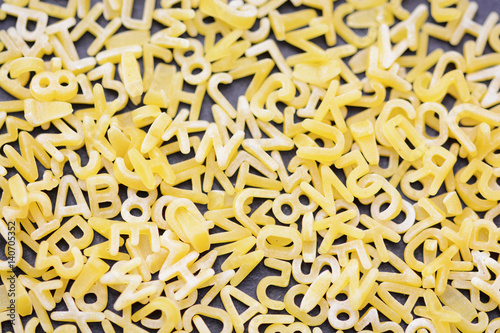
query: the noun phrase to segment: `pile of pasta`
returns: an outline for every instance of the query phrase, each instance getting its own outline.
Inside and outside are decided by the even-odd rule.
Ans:
[[[348,330],[382,332],[497,332],[500,320],[494,317],[500,302],[500,231],[494,220],[500,213],[500,27],[498,14],[492,10],[482,24],[473,20],[479,4],[465,0],[430,0],[409,11],[397,0],[289,0],[163,0],[156,9],[154,0],[67,1],[63,4],[42,0],[4,0],[0,7],[0,19],[12,26],[0,31],[0,86],[7,95],[0,103],[0,190],[0,244],[6,249],[0,262],[0,327],[18,332],[147,332],[289,332],[316,333]],[[466,37],[462,52],[428,48],[430,37],[457,46]],[[16,304],[15,315],[9,310],[12,298]],[[284,44],[293,54],[284,55]]]

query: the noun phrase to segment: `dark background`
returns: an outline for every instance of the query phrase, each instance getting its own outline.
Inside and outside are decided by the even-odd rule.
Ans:
[[[238,287],[238,288],[257,300],[256,287],[262,278],[269,275],[278,275],[278,271],[269,268],[261,262],[254,270]],[[231,85],[219,85],[221,91],[234,107],[236,107],[238,96],[243,95],[249,82],[246,78],[234,81]],[[482,24],[489,13],[500,9],[500,0],[482,0],[478,2],[479,8],[474,20]],[[455,50],[462,53],[464,42],[475,38],[466,34],[460,44],[454,47],[445,42],[430,37],[429,46],[429,52],[439,47],[445,50]],[[273,299],[282,300],[287,290],[296,283],[291,276],[289,286],[285,288],[271,287],[267,289],[268,296]],[[80,57],[86,57],[86,49],[95,38],[87,32],[76,44]],[[213,121],[211,106],[213,102],[206,93],[199,119]],[[402,4],[405,9],[412,11],[418,4],[425,3],[429,8],[429,17],[427,21],[432,21],[430,14],[430,5],[427,1],[403,0]],[[298,53],[298,49],[284,42],[277,42],[284,57]],[[402,258],[405,245],[402,241],[398,244],[386,242],[387,247]],[[306,6],[294,7],[290,1],[278,8],[278,12],[285,13],[307,8]],[[15,26],[16,18],[8,15],[5,20],[0,21],[0,30]],[[172,164],[194,156],[192,152],[187,156],[179,153],[168,157]],[[219,332],[222,327],[218,321],[206,318],[206,322],[209,326],[212,332]],[[119,294],[113,289],[108,288],[109,308],[113,312],[112,305]],[[143,1],[135,0],[133,17],[141,17]],[[31,251],[24,251],[24,257],[29,263],[34,264],[35,258],[35,253]],[[220,265],[229,255],[225,255],[218,258],[214,266],[216,274],[220,272]],[[150,35],[164,28],[161,24],[153,21]],[[12,100],[12,97],[0,88],[0,101]],[[88,323],[94,333],[102,331],[100,323]],[[105,241],[103,237],[95,231],[93,245]],[[324,332],[333,332],[334,330],[327,321],[321,326]],[[314,42],[326,49],[324,37],[314,39]],[[3,251],[5,242],[0,238],[0,259],[5,260]],[[60,302],[53,311],[62,311],[66,310],[65,302]],[[120,195],[122,201],[127,200],[126,188],[122,185]],[[223,308],[221,300],[218,296],[210,305]],[[286,163],[293,156],[294,151],[287,153],[281,153]],[[348,112],[348,117],[360,111],[360,108],[349,107]],[[361,213],[369,213],[369,206],[364,206],[358,202]],[[206,288],[198,291],[198,299],[199,301],[210,288]],[[136,107],[130,102],[122,112],[133,111]],[[67,1],[59,0],[44,0],[49,2],[65,5]],[[465,164],[465,160],[458,160],[455,172]],[[450,99],[445,99],[444,103],[449,109],[454,102]],[[490,319],[499,317],[498,309],[490,314]],[[194,88],[185,83],[184,90],[194,92]],[[83,163],[87,162],[85,149],[81,150]],[[245,308],[235,300],[235,304],[241,313]],[[7,331],[12,329],[4,322],[2,331]],[[102,16],[98,21],[104,27],[107,23]],[[345,44],[341,38],[337,36],[337,45]],[[42,132],[41,128],[35,128],[33,136]],[[51,191],[50,195],[55,202],[56,191]],[[59,19],[49,18],[49,24],[55,23]],[[344,1],[333,2],[334,9]],[[217,182],[214,182],[214,189],[222,189]],[[197,205],[203,213],[206,209],[203,205]],[[11,169],[6,179],[16,173]],[[0,130],[0,135],[7,132],[3,126]],[[133,311],[137,311],[141,306],[133,305]],[[88,107],[75,105],[75,110]],[[65,172],[71,173],[70,167],[66,165]],[[255,200],[254,206],[258,207],[262,203]],[[345,236],[336,241],[336,243],[345,241]],[[487,45],[485,53],[493,52]],[[160,8],[160,1],[156,0],[156,8]],[[303,264],[303,268],[306,272],[309,265]],[[24,324],[31,318],[30,317],[22,319]],[[22,112],[13,114],[23,118]],[[58,132],[52,126],[48,131]],[[122,331],[119,327],[114,325],[117,332]],[[126,31],[123,25],[118,32]],[[54,322],[54,327],[64,323]],[[40,174],[44,173],[43,168],[39,168]],[[197,38],[203,41],[203,36],[199,35]],[[269,314],[280,312],[269,310]],[[344,58],[344,63],[348,62],[349,58]],[[188,184],[181,184],[180,187],[189,186]],[[343,173],[338,173],[339,177],[343,177]],[[381,315],[381,321],[387,320]],[[271,31],[269,38],[274,38]],[[300,305],[300,298],[295,301]],[[234,183],[236,175],[231,179]],[[98,1],[92,0],[92,5]],[[109,102],[113,96],[108,96]],[[119,79],[118,72],[115,77]],[[318,16],[322,14],[318,10]],[[38,331],[42,331],[39,325]],[[46,61],[51,58],[45,57]],[[180,104],[179,109],[184,105]],[[407,326],[402,322],[403,327]],[[157,273],[153,278],[157,278]],[[210,232],[218,231],[215,229]]]

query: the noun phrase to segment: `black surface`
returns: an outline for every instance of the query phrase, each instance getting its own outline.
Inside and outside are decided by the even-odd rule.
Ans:
[[[277,275],[278,272],[267,267],[261,262],[257,268],[237,287],[257,300],[256,286],[263,277],[269,275]],[[248,80],[237,80],[229,86],[220,86],[221,90],[232,105],[236,107],[238,96],[243,94],[248,84]],[[482,23],[491,11],[498,11],[500,7],[500,0],[480,0],[479,9],[475,17],[475,22]],[[455,50],[461,53],[464,41],[475,38],[466,34],[461,43],[455,47],[430,37],[429,52],[438,47],[448,50]],[[287,290],[295,284],[292,277],[288,288],[278,288],[272,287],[268,289],[268,294],[271,298],[282,300]],[[85,57],[88,46],[95,38],[87,33],[76,45],[81,57]],[[203,104],[200,118],[212,121],[211,109],[212,101],[207,93]],[[285,57],[297,53],[297,49],[285,43],[279,42],[280,49]],[[419,4],[424,3],[430,8],[430,4],[426,1],[419,1],[407,0],[403,2],[403,7],[411,11]],[[389,242],[386,243],[389,249],[402,257],[405,244],[401,241],[397,246]],[[0,21],[0,29],[6,29],[15,25],[15,18],[9,16],[4,21]],[[297,9],[289,1],[278,9],[283,13],[306,8],[302,6]],[[111,306],[118,295],[113,289],[109,288],[109,309],[113,311]],[[211,327],[212,333],[221,330],[218,322],[207,319],[207,323]],[[142,14],[141,1],[137,0],[134,9],[134,17]],[[220,272],[220,265],[228,256],[223,256],[218,258],[214,266],[216,273]],[[89,323],[93,332],[102,331],[100,323]],[[325,333],[335,331],[326,321],[321,327]],[[174,158],[169,157],[170,163],[175,163],[187,157],[177,154]],[[0,100],[10,100],[13,98],[0,89]],[[223,308],[219,296],[209,305]],[[34,263],[34,253],[26,253],[25,257],[30,263]],[[163,28],[159,23],[153,22],[152,33]],[[313,40],[325,49],[326,47],[323,37]],[[105,240],[96,232],[93,245]],[[359,204],[360,212],[369,214],[369,207]],[[63,301],[56,306],[55,311],[66,310]],[[120,196],[123,202],[126,198],[126,189],[122,186]],[[358,112],[359,108],[349,108],[348,117]],[[137,108],[129,102],[123,113]],[[499,317],[498,310],[490,314],[490,319]],[[206,290],[200,290],[198,299],[202,298]],[[42,131],[38,127],[32,134],[36,135]],[[337,45],[345,44],[338,36]],[[345,1],[335,1],[334,8],[340,4]],[[492,52],[488,45],[484,53]],[[105,21],[101,18],[99,23],[105,25]],[[0,128],[0,133],[5,133],[5,128]],[[58,21],[51,18],[49,24]],[[14,172],[10,170],[7,178],[11,176]],[[160,8],[160,1],[158,0],[156,7]],[[26,323],[29,318],[24,318],[22,322]],[[133,310],[137,310],[140,306],[134,306]],[[54,201],[56,192],[52,191]],[[274,311],[269,311],[269,314],[278,313]],[[428,21],[433,21],[429,14]],[[64,1],[56,1],[56,3],[64,3]],[[124,31],[123,26],[118,32]],[[92,0],[92,5],[98,1]],[[116,332],[120,330],[115,325]],[[54,326],[57,326],[58,322],[54,322]],[[381,316],[381,321],[386,320]],[[187,158],[193,157],[190,154]],[[205,208],[199,205],[200,209]],[[348,59],[344,59],[346,64]],[[22,117],[22,113],[17,114]],[[199,40],[203,38],[198,36]],[[215,188],[219,185],[215,184]]]

